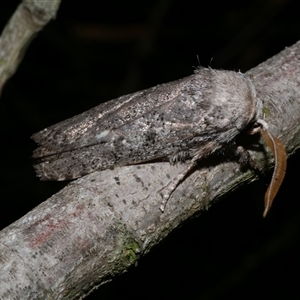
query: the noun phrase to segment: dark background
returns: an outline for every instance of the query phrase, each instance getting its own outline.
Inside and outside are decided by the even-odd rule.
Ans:
[[[77,1],[63,0],[57,16],[37,37],[30,46],[17,72],[6,84],[0,102],[1,170],[0,175],[1,229],[13,222],[63,187],[65,183],[51,182],[41,182],[36,178],[32,167],[31,154],[35,146],[30,137],[33,133],[112,98],[189,75],[199,65],[245,72],[300,39],[299,1],[278,1],[256,0],[238,1],[146,0]],[[229,197],[218,202],[198,218],[188,222],[164,241],[125,274],[102,286],[86,299],[247,299],[259,297],[293,299],[300,299],[299,284],[300,223],[299,180],[299,155],[289,159],[287,177],[266,219],[262,218],[264,193],[270,178],[270,173],[265,179],[244,188]],[[0,6],[0,28],[2,29],[20,2],[11,0]]]

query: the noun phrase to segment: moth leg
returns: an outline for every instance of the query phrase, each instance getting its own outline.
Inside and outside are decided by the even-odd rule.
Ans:
[[[164,212],[166,206],[169,199],[171,195],[178,185],[182,182],[189,172],[191,172],[197,165],[197,159],[192,159],[186,168],[170,182],[167,186],[163,188],[164,192],[163,193],[163,199],[160,208],[161,211]]]
[[[249,153],[244,147],[240,146],[238,146],[236,150],[236,156],[240,157],[239,158],[239,162],[242,166],[243,167],[248,166],[250,164],[251,158],[251,157]]]
[[[255,161],[252,157],[249,151],[247,150],[242,146],[238,146],[236,150],[235,155],[239,157],[238,161],[243,169],[244,168],[248,167],[249,169],[249,166],[255,170],[262,172],[262,170],[261,168]]]

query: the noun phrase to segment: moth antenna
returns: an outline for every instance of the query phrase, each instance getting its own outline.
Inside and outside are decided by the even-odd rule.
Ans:
[[[198,67],[201,67],[201,64],[200,59],[198,53],[197,55]]]

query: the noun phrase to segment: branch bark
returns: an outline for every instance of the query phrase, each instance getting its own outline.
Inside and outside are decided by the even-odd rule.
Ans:
[[[131,166],[96,172],[72,182],[66,187],[23,217],[0,232],[1,271],[0,276],[0,296],[4,299],[10,298],[23,299],[73,299],[85,296],[98,286],[112,279],[115,275],[123,272],[184,221],[198,214],[224,195],[244,184],[254,181],[258,178],[252,170],[242,172],[236,162],[225,162],[212,167],[204,167],[195,171],[174,191],[163,214],[159,210],[161,200],[157,192],[183,169],[183,165],[172,166],[168,163],[157,163]],[[264,102],[264,114],[273,134],[282,140],[286,147],[289,155],[293,154],[299,147],[300,92],[299,88],[300,74],[300,42],[299,42],[246,73],[252,77],[257,91],[257,96]],[[266,169],[272,167],[272,156],[267,156],[259,151],[251,154],[261,167]],[[6,72],[7,79],[16,68],[17,62],[12,70]]]
[[[35,36],[51,19],[55,18],[60,2],[60,0],[43,1],[35,0],[23,0],[5,27],[0,38],[0,94],[6,81],[13,75],[22,59],[28,46]]]

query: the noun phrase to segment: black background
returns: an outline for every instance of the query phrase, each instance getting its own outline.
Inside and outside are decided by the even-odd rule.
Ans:
[[[158,84],[190,75],[198,65],[245,72],[300,39],[299,1],[257,1],[195,1],[189,0],[123,1],[119,0],[103,1],[77,1],[63,0],[56,18],[40,33],[30,46],[17,72],[5,85],[0,102],[1,158],[0,187],[1,229],[13,222],[63,187],[65,183],[51,182],[41,182],[36,178],[32,167],[31,154],[35,146],[30,137],[33,133],[94,106],[103,101]],[[120,276],[91,294],[88,299],[248,299],[256,297],[294,299],[300,299],[299,284],[300,208],[298,187],[299,181],[299,156],[295,155],[288,162],[287,178],[266,219],[262,218],[264,193],[270,178],[270,173],[262,180],[240,190],[231,196],[218,202],[198,218],[188,222],[170,236],[124,275]],[[4,27],[20,1],[11,0],[0,4],[0,28]]]

